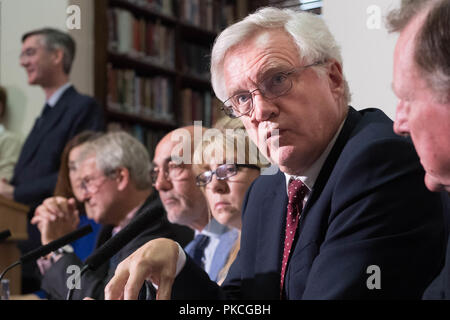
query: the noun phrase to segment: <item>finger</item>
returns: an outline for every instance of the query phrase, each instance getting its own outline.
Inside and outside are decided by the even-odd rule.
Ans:
[[[58,206],[54,197],[46,199],[43,203],[43,207],[44,206],[47,212],[51,212],[54,215],[59,215],[60,213],[60,209]]]
[[[69,207],[67,199],[62,197],[56,197],[55,199],[55,203],[58,208],[58,214],[61,218],[65,218],[72,213],[69,211]]]
[[[105,295],[105,300],[118,300],[123,299],[123,294],[125,286],[129,277],[129,273],[127,267],[121,267],[121,264],[119,264],[113,277],[106,286],[104,291]]]
[[[170,300],[171,298],[171,292],[174,280],[174,278],[172,277],[161,277],[159,283],[159,287],[158,287],[156,299],[159,300]]]
[[[126,284],[123,292],[125,300],[137,300],[140,291],[149,272],[145,264],[133,264],[132,262],[132,266],[128,280]]]

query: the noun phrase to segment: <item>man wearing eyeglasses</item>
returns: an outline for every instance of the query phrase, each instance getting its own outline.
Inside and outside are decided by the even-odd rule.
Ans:
[[[356,110],[348,106],[350,94],[342,69],[342,62],[337,44],[321,18],[307,13],[273,8],[264,8],[224,30],[215,41],[211,61],[212,84],[217,97],[224,102],[224,110],[229,116],[241,118],[250,137],[264,155],[281,169],[276,175],[259,177],[249,189],[243,204],[241,246],[240,251],[221,288],[209,282],[188,258],[179,273],[170,273],[182,253],[169,241],[147,244],[122,263],[106,288],[106,298],[116,299],[124,293],[126,298],[135,298],[136,290],[123,291],[124,285],[140,284],[147,277],[160,279],[159,298],[310,299],[418,299],[440,267],[444,242],[442,222],[442,207],[439,197],[429,192],[422,183],[423,172],[410,140],[396,136],[392,129],[392,121],[378,109]],[[165,249],[167,259],[155,261],[151,255]],[[139,273],[141,277],[128,278],[127,273]],[[181,288],[193,288],[188,297]],[[155,271],[154,266],[165,266],[164,271]]]
[[[211,280],[216,281],[219,273],[238,235],[237,231],[229,228],[218,223],[209,213],[206,200],[200,188],[196,186],[195,176],[192,169],[192,157],[195,145],[195,129],[202,133],[207,128],[188,126],[173,131],[166,135],[157,145],[151,171],[152,182],[158,192],[170,222],[188,226],[195,231],[195,239],[184,248],[187,254],[192,257],[196,264],[207,272]],[[190,152],[191,156],[183,154],[184,150]],[[220,244],[221,252],[215,251]],[[176,148],[182,144],[184,148]],[[181,160],[186,158],[188,161]]]
[[[150,161],[147,150],[138,140],[124,132],[115,132],[103,135],[78,147],[71,174],[71,184],[78,200],[84,204],[87,216],[102,225],[97,241],[96,247],[100,247],[105,242],[114,236],[128,224],[141,215],[151,214],[156,218],[154,223],[138,234],[108,261],[94,271],[89,271],[81,278],[80,287],[74,291],[73,299],[80,299],[87,297],[102,299],[104,286],[114,273],[117,264],[149,240],[161,237],[166,237],[185,245],[192,239],[192,231],[187,228],[169,223],[164,210],[156,193],[152,190],[150,178],[148,174]],[[37,208],[31,223],[37,224],[42,234],[42,242],[46,244],[74,230],[78,223],[78,215],[73,200],[57,197],[45,199],[43,204]],[[81,268],[83,264],[69,245],[49,255],[46,261],[38,261],[43,274],[42,287],[48,294],[50,299],[65,299],[70,285],[74,283],[70,280],[73,273],[68,268],[75,265]]]

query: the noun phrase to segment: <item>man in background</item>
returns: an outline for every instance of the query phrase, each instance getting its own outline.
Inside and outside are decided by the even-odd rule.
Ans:
[[[195,230],[195,238],[184,249],[202,269],[207,272],[211,280],[216,281],[219,273],[226,261],[223,257],[227,257],[238,234],[235,229],[230,229],[220,224],[210,216],[206,200],[200,189],[195,182],[195,176],[192,169],[192,161],[195,143],[194,138],[196,129],[198,134],[203,134],[206,128],[191,126],[177,129],[167,134],[157,145],[153,162],[152,177],[153,183],[159,194],[167,213],[169,221],[187,226]],[[221,242],[221,253],[215,250]],[[183,163],[180,159],[189,159],[189,163]],[[190,152],[190,157],[183,152]],[[179,154],[174,150],[180,150]]]
[[[104,262],[97,270],[85,272],[81,280],[80,289],[74,291],[74,300],[89,297],[102,300],[104,287],[114,273],[117,264],[149,240],[161,237],[167,237],[186,245],[192,238],[192,231],[188,228],[169,223],[161,203],[156,193],[152,188],[149,173],[150,162],[148,152],[140,142],[125,132],[114,132],[103,135],[92,141],[87,142],[73,149],[71,153],[75,153],[71,162],[71,184],[77,199],[83,203],[88,217],[103,225],[98,238],[97,247],[113,237],[130,223],[144,215],[154,215],[154,222],[138,234],[109,260]],[[78,214],[73,200],[62,197],[47,198],[36,210],[32,223],[37,224],[42,236],[42,243],[46,244],[76,229]],[[49,295],[50,299],[65,299],[68,290],[67,282],[72,273],[67,273],[68,266],[75,265],[82,267],[83,263],[74,253],[73,248],[69,245],[39,261],[40,269],[43,274],[42,287]]]
[[[36,121],[24,144],[10,182],[0,181],[0,194],[30,207],[30,219],[35,208],[46,198],[52,195],[56,184],[61,155],[65,145],[72,137],[84,130],[101,131],[104,127],[103,111],[93,98],[78,93],[69,81],[69,75],[75,55],[75,43],[71,36],[56,29],[45,28],[26,33],[22,38],[22,48],[20,56],[20,63],[27,73],[29,85],[39,85],[45,93],[45,105],[40,116]],[[39,285],[33,264],[23,266],[23,284],[22,293],[33,292]],[[40,245],[40,234],[34,226],[28,225],[28,240],[20,243],[19,247],[24,254]]]
[[[400,33],[395,49],[394,58],[394,66],[393,89],[399,100],[397,108],[394,129],[397,134],[410,136],[420,158],[421,163],[425,170],[425,184],[430,191],[440,191],[446,205],[444,216],[446,220],[446,229],[448,229],[450,210],[448,192],[450,192],[450,2],[446,0],[433,0],[419,1],[403,0],[400,9],[391,12],[388,18],[390,30]],[[447,254],[445,267],[440,274],[425,291],[424,298],[429,299],[450,299],[450,247],[447,243]]]

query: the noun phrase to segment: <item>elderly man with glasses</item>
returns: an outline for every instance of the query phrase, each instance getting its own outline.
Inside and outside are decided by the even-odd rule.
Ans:
[[[159,298],[310,299],[418,299],[440,268],[444,243],[442,207],[439,197],[428,191],[422,183],[423,172],[410,140],[394,134],[391,120],[378,109],[356,110],[349,106],[350,94],[343,74],[341,57],[338,46],[321,18],[308,13],[265,7],[224,30],[217,38],[212,51],[211,72],[213,88],[218,98],[225,102],[223,108],[228,115],[241,118],[250,137],[264,155],[281,169],[276,175],[258,177],[249,190],[243,203],[241,245],[240,251],[221,287],[207,281],[205,275],[187,258],[179,268],[174,267],[184,256],[170,240],[148,243],[119,265],[115,275],[106,288],[105,298],[136,298],[137,292],[131,288],[150,278],[159,280]],[[165,251],[164,255],[155,260],[156,253]],[[131,278],[127,274],[140,274]]]
[[[80,284],[74,292],[73,299],[88,297],[102,299],[105,285],[113,275],[117,264],[141,246],[150,240],[161,237],[167,237],[184,245],[192,239],[192,231],[185,227],[169,223],[160,201],[152,188],[149,174],[150,162],[148,152],[140,142],[125,132],[115,132],[103,135],[93,140],[77,146],[70,180],[73,189],[79,201],[83,203],[88,217],[103,225],[97,240],[97,248],[115,235],[129,223],[143,215],[152,214],[155,218],[155,223],[148,226],[145,230],[138,234],[109,260],[94,271],[89,271],[82,276]],[[43,204],[37,208],[31,223],[36,224],[41,232],[43,245],[50,242],[76,229],[78,213],[73,200],[60,197],[53,197],[45,200]],[[42,287],[48,294],[50,299],[65,299],[71,284],[75,286],[73,267],[83,265],[69,245],[39,261],[39,265],[43,274]]]

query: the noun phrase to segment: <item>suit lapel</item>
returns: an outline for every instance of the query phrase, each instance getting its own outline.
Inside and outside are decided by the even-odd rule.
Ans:
[[[349,106],[349,111],[343,127],[335,143],[322,168],[314,185],[313,189],[309,198],[302,212],[302,216],[305,216],[309,210],[317,200],[322,192],[341,153],[361,117],[361,115],[353,108]]]
[[[257,261],[266,264],[272,264],[267,267],[280,271],[282,250],[284,243],[284,223],[286,214],[287,200],[288,201],[285,183],[285,176],[280,170],[275,178],[268,183],[273,184],[265,190],[267,190],[266,194],[262,197],[263,200],[260,207],[259,220],[258,248],[257,252],[259,255]],[[275,238],[279,241],[274,241]]]
[[[22,165],[26,165],[28,161],[34,154],[40,145],[41,143],[45,143],[44,138],[47,133],[51,130],[60,119],[66,111],[66,103],[70,100],[72,95],[77,92],[73,87],[69,87],[63,94],[60,98],[57,103],[48,114],[44,122],[39,129],[36,126],[36,121],[33,128],[28,137],[25,145],[24,146],[25,153],[22,161]]]

